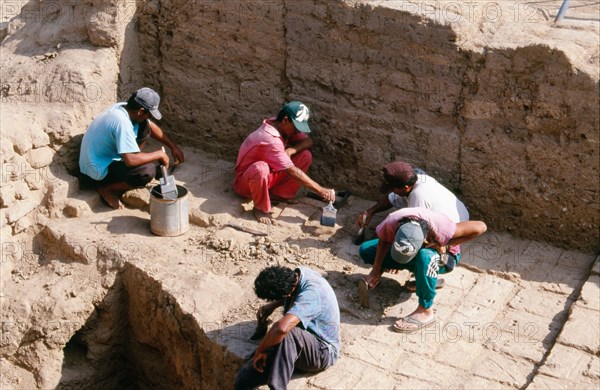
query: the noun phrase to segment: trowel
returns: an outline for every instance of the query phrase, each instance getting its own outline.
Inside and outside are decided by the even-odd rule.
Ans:
[[[164,165],[161,165],[162,178],[161,176],[160,181],[161,192],[163,199],[170,200],[177,200],[178,196],[178,193],[174,177],[168,174],[167,169]],[[164,146],[161,150],[165,151]]]

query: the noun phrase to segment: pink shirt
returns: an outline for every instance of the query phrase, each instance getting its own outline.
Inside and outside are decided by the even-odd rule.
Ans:
[[[290,158],[285,151],[285,145],[283,139],[277,130],[264,120],[261,126],[247,137],[242,144],[239,151],[235,169],[237,175],[242,173],[252,164],[258,161],[263,161],[267,163],[272,172],[278,172],[289,168],[294,165]],[[289,144],[293,144],[308,137],[303,133],[295,133],[288,141]]]
[[[433,240],[442,245],[446,245],[453,236],[456,231],[456,224],[450,218],[443,214],[421,207],[404,208],[389,214],[376,228],[377,236],[383,241],[394,242],[397,230],[401,220],[406,218],[418,220],[423,220],[427,222],[429,226],[429,241]],[[451,247],[451,252],[454,252]]]

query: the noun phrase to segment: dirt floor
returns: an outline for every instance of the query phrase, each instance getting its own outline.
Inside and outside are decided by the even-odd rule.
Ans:
[[[160,237],[150,233],[149,190],[138,190],[125,195],[126,209],[115,211],[104,206],[95,193],[78,191],[72,195],[82,201],[77,217],[42,221],[43,228],[35,239],[40,245],[28,263],[22,263],[11,272],[10,292],[24,292],[19,300],[8,303],[9,312],[55,319],[55,328],[42,327],[37,337],[30,334],[27,341],[9,339],[17,334],[18,322],[5,329],[5,340],[19,344],[19,353],[3,361],[3,385],[7,388],[26,388],[46,384],[60,388],[151,387],[217,388],[231,385],[237,368],[256,344],[248,339],[254,331],[255,312],[261,303],[253,294],[252,281],[259,271],[267,265],[306,266],[321,272],[333,286],[340,303],[343,345],[341,359],[333,368],[314,376],[295,376],[289,388],[558,388],[596,388],[600,379],[599,328],[586,320],[600,316],[598,262],[594,256],[517,239],[505,233],[491,232],[465,246],[462,265],[445,277],[447,284],[436,299],[437,326],[409,336],[394,333],[389,326],[397,319],[416,308],[417,298],[402,288],[409,274],[387,275],[371,294],[369,310],[358,305],[357,280],[370,271],[357,257],[352,220],[373,202],[352,196],[339,211],[334,229],[319,225],[321,202],[303,197],[297,205],[279,204],[275,207],[276,222],[270,228],[255,222],[250,212],[251,204],[232,193],[232,163],[213,159],[198,151],[185,150],[189,160],[174,172],[179,184],[189,189],[190,231],[178,237]],[[226,226],[230,221],[269,233],[266,237],[252,235]],[[13,364],[27,355],[27,342],[38,352],[27,359],[28,367]],[[68,342],[67,348],[52,351],[51,344]],[[39,353],[42,334],[47,354]]]

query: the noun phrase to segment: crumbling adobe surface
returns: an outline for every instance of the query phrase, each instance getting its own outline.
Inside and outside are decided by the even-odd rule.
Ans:
[[[190,143],[233,160],[242,139],[266,117],[276,113],[283,99],[303,99],[313,110],[317,158],[311,172],[317,179],[337,188],[348,188],[364,196],[375,197],[380,167],[391,160],[407,160],[425,169],[461,195],[475,217],[485,219],[492,228],[585,250],[598,250],[600,217],[597,23],[593,19],[598,6],[586,1],[578,2],[580,24],[572,28],[573,20],[553,27],[552,20],[561,2],[555,1],[537,5],[524,2],[480,2],[465,4],[425,1],[418,2],[338,1],[196,2],[167,0],[150,2],[140,10],[139,39],[156,45],[140,45],[145,78],[164,93],[165,126]]]

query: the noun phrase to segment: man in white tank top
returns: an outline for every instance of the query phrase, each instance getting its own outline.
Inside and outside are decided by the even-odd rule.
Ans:
[[[383,169],[383,181],[379,191],[383,193],[389,193],[387,197],[359,215],[356,222],[359,227],[367,226],[375,213],[382,212],[394,207],[398,209],[409,207],[421,207],[444,214],[455,223],[469,221],[469,214],[465,205],[454,194],[432,177],[426,174],[423,170],[416,168],[405,162],[394,162],[386,165]],[[460,248],[455,248],[458,255],[454,258],[450,258],[450,263],[445,266],[445,273],[451,272],[455,264],[460,258]],[[414,283],[409,282],[406,286],[409,290],[414,291]],[[444,281],[440,277],[437,288],[443,287]]]

